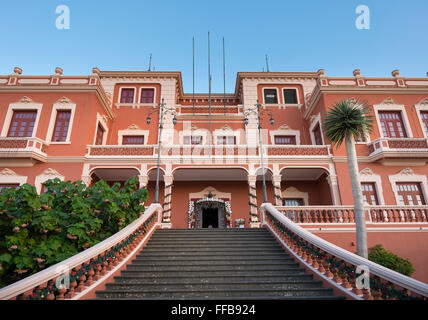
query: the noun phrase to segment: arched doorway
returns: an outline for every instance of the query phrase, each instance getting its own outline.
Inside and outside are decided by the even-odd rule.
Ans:
[[[225,201],[217,198],[207,198],[196,201],[195,216],[195,228],[225,228],[227,224],[226,219],[226,212]]]

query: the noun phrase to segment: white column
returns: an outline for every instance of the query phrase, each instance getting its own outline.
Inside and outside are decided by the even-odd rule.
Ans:
[[[282,206],[281,190],[281,184],[282,176],[280,175],[273,175],[272,178],[272,182],[274,190],[275,200],[275,205],[278,206]]]
[[[146,175],[140,175],[138,176],[139,182],[139,186],[140,190],[142,188],[146,188],[148,183],[148,176]]]
[[[170,219],[172,207],[172,202],[171,204],[172,198],[172,188],[173,176],[171,175],[169,176],[164,176],[164,186],[165,184],[164,191],[164,195],[163,214],[163,218],[162,223],[163,227],[170,228],[171,226],[171,221]]]
[[[257,198],[256,187],[256,180],[257,176],[255,175],[248,175],[249,194],[250,212],[250,220],[249,224],[251,228],[258,227],[260,227],[260,222],[258,216]]]
[[[330,190],[333,203],[333,205],[341,205],[339,190],[337,180],[337,176],[335,175],[329,175],[327,178],[327,180],[330,186]]]

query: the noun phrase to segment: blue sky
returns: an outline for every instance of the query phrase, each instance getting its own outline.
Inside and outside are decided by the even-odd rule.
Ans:
[[[265,66],[265,54],[269,54],[269,71],[316,71],[322,67],[329,76],[351,76],[355,67],[360,69],[363,76],[390,76],[393,69],[398,68],[403,76],[425,77],[428,69],[428,0],[285,0],[273,1],[231,0],[227,1],[183,0],[123,0],[119,1],[99,0],[84,1],[80,0],[16,0],[0,2],[0,32],[2,44],[0,52],[0,74],[10,74],[15,66],[21,67],[24,74],[51,74],[56,66],[62,67],[67,75],[87,75],[96,66],[103,70],[147,70],[150,52],[153,56],[153,66],[160,71],[182,71],[185,92],[192,92],[192,37],[195,36],[195,92],[208,92],[207,49],[207,31],[211,33],[211,51],[212,92],[223,92],[222,55],[222,36],[226,39],[226,92],[233,92],[237,71],[261,71]],[[56,30],[56,6],[63,4],[70,8],[71,25],[69,30]],[[354,24],[358,16],[355,12],[357,5],[367,5],[370,10],[370,30],[358,30]]]

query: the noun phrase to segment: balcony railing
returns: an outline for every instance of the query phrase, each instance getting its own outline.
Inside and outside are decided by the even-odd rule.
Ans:
[[[427,139],[423,138],[380,138],[371,141],[368,145],[370,156],[376,160],[389,157],[392,158],[422,158],[428,158],[428,146]]]
[[[46,148],[48,145],[46,142],[38,138],[32,137],[25,137],[21,138],[17,137],[0,137],[0,158],[33,158],[37,160],[45,162],[46,160]]]
[[[296,223],[328,224],[331,223],[355,223],[354,206],[275,206],[276,209],[292,221]],[[369,223],[428,223],[428,206],[369,206],[365,208],[366,222]]]
[[[161,153],[161,157],[193,157],[197,158],[202,157],[223,157],[232,156],[236,157],[249,156],[259,156],[259,149],[257,145],[251,146],[247,145],[163,145]],[[158,153],[158,149],[157,145],[89,145],[88,156],[150,156],[155,157]],[[287,156],[296,156],[307,157],[305,156],[328,157],[331,155],[330,146],[325,145],[321,146],[315,145],[289,145],[283,146],[271,145],[263,146],[264,156],[268,157]]]

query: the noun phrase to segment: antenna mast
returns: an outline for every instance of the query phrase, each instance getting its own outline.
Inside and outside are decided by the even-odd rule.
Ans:
[[[194,50],[194,36],[192,39],[192,53],[193,71],[193,116],[195,113],[195,67]]]
[[[226,115],[226,88],[225,67],[225,45],[224,36],[223,39],[223,71],[224,89],[224,115]]]
[[[211,82],[210,63],[210,34],[208,31],[208,68],[209,86],[209,145],[211,145],[212,144],[211,139]],[[210,149],[211,151],[211,148]]]
[[[151,66],[152,58],[152,54],[150,54],[149,62],[149,66],[148,71],[151,71]]]
[[[265,56],[266,58],[266,72],[269,72],[268,57],[267,53]]]

